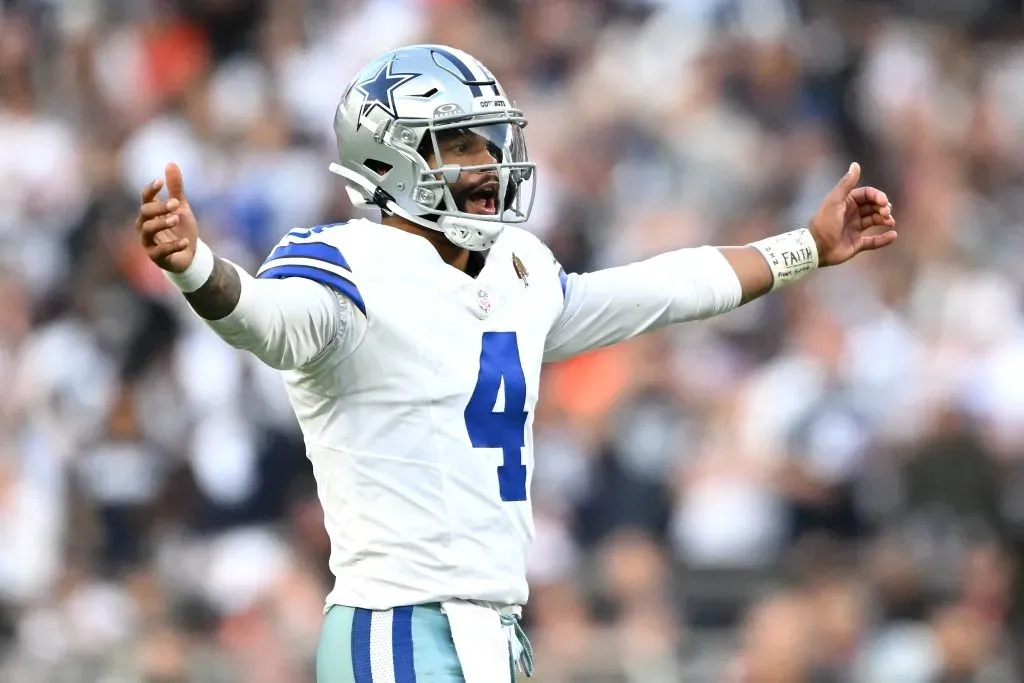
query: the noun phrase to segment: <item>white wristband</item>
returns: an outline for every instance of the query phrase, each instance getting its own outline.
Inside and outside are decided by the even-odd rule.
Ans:
[[[812,235],[808,229],[802,228],[755,242],[748,245],[759,250],[766,260],[773,274],[772,291],[796,281],[818,267],[818,253],[816,244]]]
[[[211,276],[215,262],[215,258],[211,248],[201,240],[197,239],[196,248],[192,262],[183,272],[177,273],[165,271],[166,277],[184,293],[192,293],[204,285]]]

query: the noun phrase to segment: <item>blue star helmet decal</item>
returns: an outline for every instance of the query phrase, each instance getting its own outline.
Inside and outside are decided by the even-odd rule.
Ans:
[[[396,74],[392,72],[394,59],[383,65],[377,73],[371,78],[355,84],[355,88],[365,96],[360,115],[360,119],[370,114],[377,107],[393,118],[398,118],[394,97],[394,90],[405,83],[417,77],[422,74]]]

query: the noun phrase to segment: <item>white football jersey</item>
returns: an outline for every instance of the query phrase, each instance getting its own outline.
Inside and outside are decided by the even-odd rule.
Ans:
[[[508,226],[487,256],[484,268],[475,278],[445,263],[427,239],[381,224],[358,220],[346,224],[291,231],[273,251],[254,281],[244,275],[242,300],[231,317],[210,323],[230,344],[251,350],[274,367],[284,368],[288,394],[304,435],[332,545],[330,565],[337,581],[327,603],[374,609],[461,599],[516,605],[527,602],[526,562],[534,533],[529,496],[534,461],[532,427],[542,363],[615,342],[667,323],[715,315],[739,303],[739,282],[725,258],[713,248],[681,250],[625,267],[567,276],[545,246],[528,232]],[[323,302],[325,290],[295,278],[316,281],[342,295]],[[347,321],[336,324],[333,304],[340,302]]]
[[[533,467],[532,423],[548,332],[562,310],[564,277],[547,248],[529,233],[509,227],[487,257],[486,265],[475,279],[447,264],[425,238],[360,219],[346,224],[291,232],[267,259],[258,277],[303,277],[327,284],[346,295],[366,317],[358,344],[340,344],[304,368],[286,372],[287,390],[302,429],[317,480],[332,548],[331,567],[338,580],[331,603],[381,609],[458,597],[520,605],[527,597],[525,565],[533,534],[528,494]]]

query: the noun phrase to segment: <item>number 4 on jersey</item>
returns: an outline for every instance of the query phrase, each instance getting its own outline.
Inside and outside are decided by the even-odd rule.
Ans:
[[[526,501],[526,468],[522,461],[522,449],[525,445],[525,426],[528,414],[525,410],[526,394],[526,382],[519,354],[516,332],[485,332],[483,336],[479,372],[476,386],[465,410],[465,422],[473,448],[501,448],[503,453],[503,464],[497,468],[500,496],[503,501]],[[494,410],[501,385],[504,384],[504,409],[499,412]]]

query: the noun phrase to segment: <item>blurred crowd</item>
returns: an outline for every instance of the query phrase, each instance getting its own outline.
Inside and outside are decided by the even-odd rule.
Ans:
[[[539,168],[539,196],[530,228],[547,241],[570,273],[624,263],[668,249],[705,244],[740,244],[799,226],[854,158],[892,198],[901,233],[898,243],[710,322],[686,325],[547,368],[536,420],[536,542],[526,623],[537,652],[538,683],[1010,683],[1024,679],[1024,309],[1024,7],[1016,0],[4,0],[0,16],[0,679],[4,683],[290,683],[311,680],[327,577],[328,541],[303,445],[277,375],[223,344],[196,320],[137,246],[131,227],[142,186],[178,161],[207,240],[222,254],[253,270],[286,230],[356,216],[327,165],[334,160],[333,106],[358,67],[384,49],[421,41],[454,45],[484,60],[529,117],[528,147]]]

